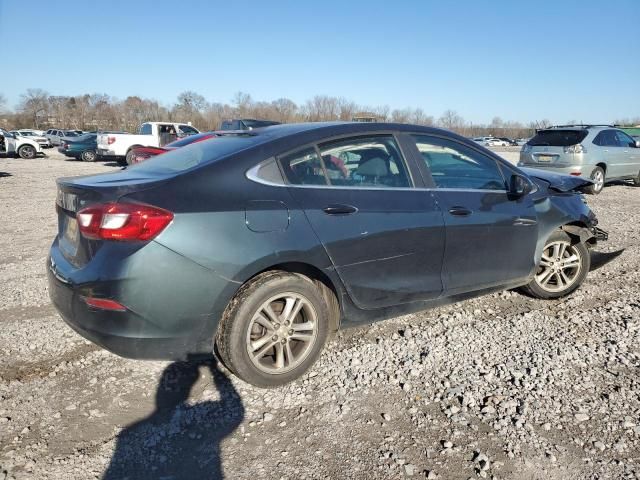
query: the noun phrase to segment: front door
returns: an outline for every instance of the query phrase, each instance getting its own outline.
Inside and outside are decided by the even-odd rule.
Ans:
[[[458,142],[434,136],[414,135],[417,148],[424,162],[425,170],[433,178],[435,198],[443,212],[446,229],[446,244],[442,275],[445,294],[451,295],[509,283],[526,279],[535,267],[535,253],[537,241],[537,217],[532,199],[528,196],[515,200],[508,194],[504,174],[497,161],[475,149]]]
[[[638,176],[640,172],[640,149],[635,147],[635,142],[631,137],[621,130],[616,130],[615,133],[617,142],[616,155],[620,171],[619,176],[623,177]]]
[[[393,135],[373,135],[348,138],[307,148],[279,158],[290,185],[290,192],[305,213],[353,301],[359,308],[372,309],[438,297],[442,291],[441,271],[444,248],[444,225],[442,215],[431,192],[413,189],[408,169]]]

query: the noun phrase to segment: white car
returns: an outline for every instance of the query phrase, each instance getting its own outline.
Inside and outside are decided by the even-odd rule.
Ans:
[[[26,137],[17,136],[3,129],[0,129],[0,154],[11,155],[17,155],[24,159],[31,159],[36,157],[40,153],[42,153],[42,147],[36,142]]]
[[[25,137],[38,143],[41,147],[46,148],[51,148],[52,145],[48,138],[42,135],[39,135],[36,131],[28,129],[21,129],[19,130],[14,130],[10,132],[18,136]]]
[[[505,147],[510,145],[510,143],[504,140],[497,138],[490,138],[485,141],[484,145],[487,146],[494,147],[498,146]]]
[[[99,133],[97,137],[97,155],[104,157],[108,157],[118,159],[126,159],[127,164],[133,163],[132,154],[132,149],[139,147],[161,147],[178,139],[201,133],[191,125],[183,123],[161,122],[146,122],[141,125],[138,134],[127,134]]]

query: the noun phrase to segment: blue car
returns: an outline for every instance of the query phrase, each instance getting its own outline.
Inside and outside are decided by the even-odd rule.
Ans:
[[[338,329],[413,312],[501,290],[518,288],[538,298],[552,299],[571,294],[584,281],[590,267],[590,248],[606,237],[581,193],[593,184],[586,178],[516,168],[480,145],[448,131],[420,126],[379,123],[313,123],[268,126],[244,132],[235,131],[177,149],[114,173],[57,180],[58,233],[52,244],[47,266],[51,299],[65,321],[79,334],[117,354],[131,358],[182,359],[192,355],[216,353],[235,375],[259,387],[273,387],[299,378],[317,359],[329,335]]]

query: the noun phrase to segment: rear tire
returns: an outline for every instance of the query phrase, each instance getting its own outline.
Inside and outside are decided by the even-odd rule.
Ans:
[[[22,145],[18,150],[18,155],[23,159],[32,159],[36,157],[37,153],[36,149],[33,146],[29,145]]]
[[[83,152],[82,151],[81,157],[80,157],[82,161],[87,162],[93,162],[95,161],[97,156],[94,150],[88,150]]]
[[[590,177],[594,184],[586,188],[587,193],[593,194],[595,195],[599,194],[602,190],[604,186],[606,179],[605,172],[600,166],[595,167],[590,176]]]
[[[573,292],[583,283],[590,269],[590,252],[585,243],[575,241],[564,231],[558,230],[551,235],[545,243],[541,259],[533,280],[523,288],[525,292],[537,298],[544,299],[552,299],[566,296]]]
[[[129,150],[127,153],[125,158],[127,166],[128,165],[132,165],[133,163],[133,156],[134,154],[133,150]]]
[[[241,287],[227,307],[221,320],[216,338],[216,345],[222,361],[238,377],[253,385],[266,388],[279,386],[297,379],[313,365],[319,356],[326,342],[329,331],[329,311],[322,294],[310,279],[302,275],[279,271],[271,271],[259,275]]]

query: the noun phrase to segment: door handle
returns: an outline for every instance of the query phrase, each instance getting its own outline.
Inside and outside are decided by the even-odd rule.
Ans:
[[[520,217],[515,219],[513,225],[518,226],[532,226],[537,225],[537,221],[533,219],[523,218],[524,217]]]
[[[449,209],[449,213],[454,216],[465,217],[472,215],[472,211],[464,207],[460,206],[455,206]]]
[[[357,207],[351,205],[339,204],[334,204],[326,206],[322,211],[328,215],[347,215],[356,213],[358,211]]]

